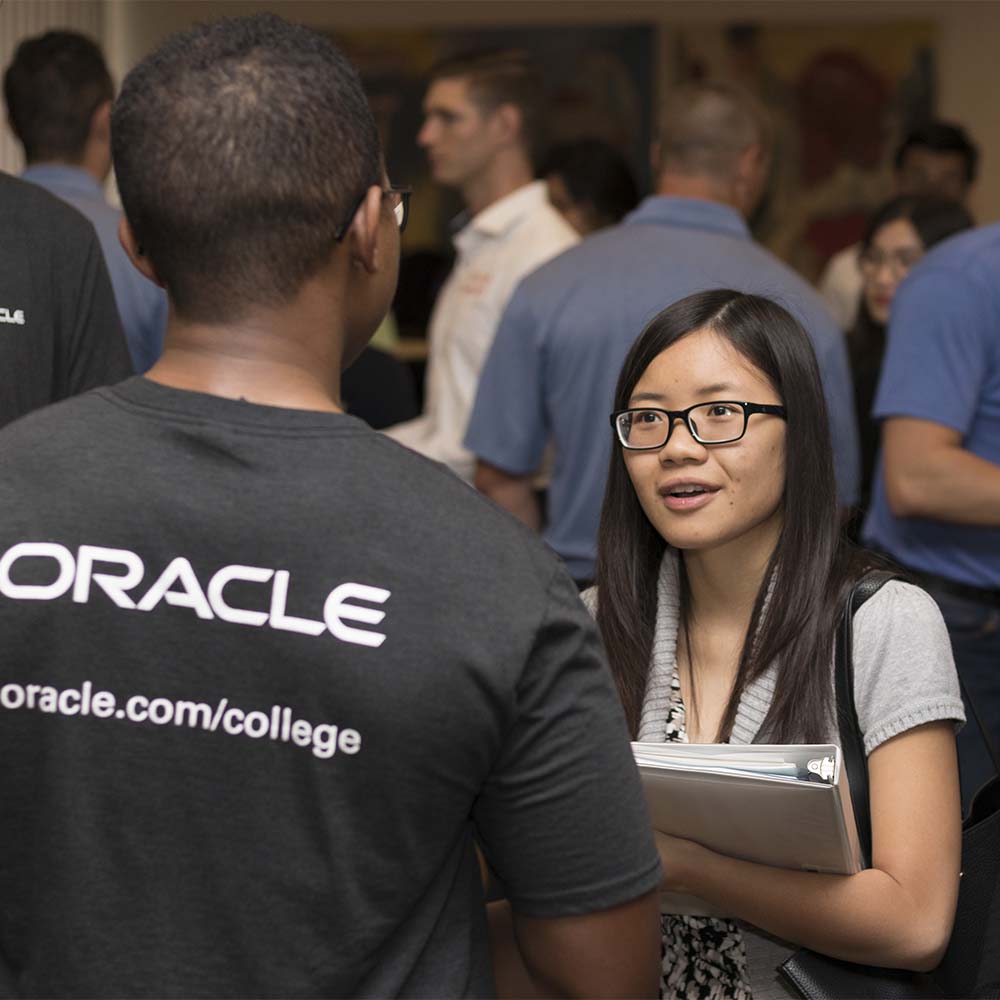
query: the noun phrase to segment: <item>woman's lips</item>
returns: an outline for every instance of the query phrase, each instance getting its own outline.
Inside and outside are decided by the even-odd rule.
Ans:
[[[688,511],[698,509],[710,503],[715,496],[719,492],[719,488],[715,487],[701,486],[701,492],[670,492],[669,488],[660,491],[662,501],[669,510]]]

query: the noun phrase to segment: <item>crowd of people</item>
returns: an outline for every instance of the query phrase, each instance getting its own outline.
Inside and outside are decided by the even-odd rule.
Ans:
[[[907,133],[896,155],[893,196],[872,214],[860,243],[833,258],[817,289],[754,239],[750,228],[775,156],[772,118],[756,96],[725,82],[678,85],[661,107],[646,198],[620,152],[590,137],[547,148],[539,71],[520,51],[454,55],[430,72],[419,136],[435,181],[461,193],[454,262],[430,316],[423,412],[393,358],[366,347],[392,304],[412,190],[388,175],[377,127],[356,72],[330,39],[268,13],[207,23],[170,38],[129,72],[117,97],[98,46],[69,31],[23,41],[3,77],[8,119],[28,163],[21,179],[0,174],[0,638],[6,651],[0,684],[0,996],[608,996],[755,1000],[796,995],[777,970],[797,946],[854,963],[922,972],[937,966],[949,942],[959,889],[961,816],[993,769],[978,730],[963,724],[970,699],[996,741],[1000,727],[1000,224],[975,227],[966,203],[978,170],[977,149],[958,125],[933,121]],[[853,617],[854,697],[870,782],[871,866],[852,875],[786,870],[749,862],[652,829],[630,743],[839,743],[833,672],[835,637],[857,582],[879,567],[895,574]],[[664,892],[702,898],[712,914],[674,913]],[[123,211],[106,204],[101,186],[113,165]]]

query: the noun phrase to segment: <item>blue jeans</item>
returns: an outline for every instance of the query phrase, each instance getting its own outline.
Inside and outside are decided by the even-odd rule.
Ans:
[[[1000,752],[1000,609],[943,591],[929,583],[923,583],[925,588],[939,605],[949,631],[957,670],[996,749]],[[967,811],[974,793],[996,772],[982,736],[966,699],[965,704],[967,720],[957,739],[958,746],[963,812]]]

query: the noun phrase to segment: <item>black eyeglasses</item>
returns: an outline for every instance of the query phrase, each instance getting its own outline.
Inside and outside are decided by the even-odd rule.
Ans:
[[[382,190],[383,199],[389,200],[400,232],[404,232],[408,221],[410,199],[414,190],[407,186],[390,186]],[[367,189],[355,203],[346,221],[339,226],[334,232],[334,240],[339,243],[346,234],[357,212],[367,196]]]
[[[707,445],[732,443],[741,439],[745,434],[750,416],[757,413],[786,417],[785,406],[733,401],[711,401],[675,411],[656,408],[632,408],[611,414],[610,420],[623,447],[632,450],[649,450],[662,448],[669,440],[676,420],[682,419],[696,442]]]

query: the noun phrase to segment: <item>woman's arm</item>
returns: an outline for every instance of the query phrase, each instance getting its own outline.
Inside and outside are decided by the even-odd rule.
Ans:
[[[848,877],[786,870],[728,858],[691,842],[657,834],[665,874],[664,889],[694,894],[775,935],[831,956],[861,963],[926,971],[938,965],[950,936],[958,894],[961,846],[961,814],[953,723],[936,721],[902,733],[876,748],[868,758],[873,847],[872,869]]]

